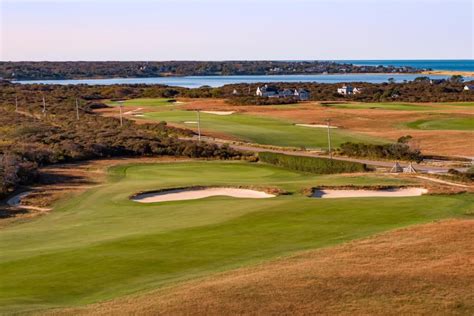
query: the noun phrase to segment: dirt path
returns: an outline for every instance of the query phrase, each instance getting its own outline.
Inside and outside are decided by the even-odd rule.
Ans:
[[[290,155],[295,155],[322,158],[331,158],[327,155],[323,155],[319,153],[298,150],[298,151],[261,147],[247,143],[240,143],[236,144],[225,140],[206,137],[202,137],[201,140],[218,144],[229,144],[229,146],[237,150],[255,152],[269,152],[280,153]],[[392,168],[395,162],[385,161],[381,161],[358,158],[355,158],[336,156],[331,157],[336,160],[355,162],[366,164],[372,166],[387,168]],[[418,164],[413,164],[413,167],[417,170],[424,173],[447,173],[451,167],[446,167],[430,166]],[[399,162],[402,167],[407,167],[408,163]],[[464,172],[467,168],[453,168]]]
[[[424,176],[415,176],[418,178],[434,182],[448,185],[453,186],[465,188],[470,188],[471,186],[455,183],[439,179],[436,179]]]

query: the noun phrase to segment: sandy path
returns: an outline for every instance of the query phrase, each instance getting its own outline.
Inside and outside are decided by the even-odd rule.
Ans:
[[[331,189],[317,190],[313,193],[312,197],[321,198],[340,198],[363,197],[400,197],[419,196],[428,192],[428,190],[421,188],[401,188],[399,189],[370,190],[339,190]]]
[[[230,115],[236,112],[234,111],[200,111],[203,113],[218,115]]]
[[[438,183],[445,184],[452,186],[467,188],[469,188],[469,186],[467,185],[460,184],[447,181],[423,176],[417,176],[417,178],[418,178],[434,182]]]
[[[259,191],[247,189],[231,188],[198,188],[194,189],[183,189],[169,190],[161,192],[150,193],[146,193],[135,196],[132,200],[137,202],[144,203],[164,202],[171,201],[189,200],[205,198],[215,196],[228,196],[238,198],[251,198],[258,199],[276,197],[274,195]]]
[[[305,127],[316,128],[327,128],[328,126],[323,124],[295,124],[295,126]],[[339,127],[335,126],[329,126],[329,128],[332,129],[336,129]]]

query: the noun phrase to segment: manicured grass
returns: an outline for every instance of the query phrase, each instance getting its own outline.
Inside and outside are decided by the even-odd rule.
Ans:
[[[437,108],[431,106],[414,104],[406,103],[331,103],[325,105],[333,108],[352,109],[374,109],[395,110],[416,111],[437,110]]]
[[[244,141],[268,145],[313,148],[327,148],[327,130],[323,128],[316,128],[296,126],[292,123],[287,121],[264,117],[242,114],[234,114],[225,116],[221,116],[212,114],[201,113],[201,129],[206,131],[223,133],[237,138]],[[145,113],[145,118],[160,121],[166,121],[181,124],[189,128],[196,128],[196,124],[186,124],[183,122],[197,122],[197,116],[195,112],[175,110],[176,111],[164,111],[149,113]],[[333,146],[338,146],[345,142],[359,142],[382,143],[383,140],[343,130],[331,130],[331,140]]]
[[[122,104],[125,106],[140,106],[145,107],[166,106],[171,106],[177,103],[173,102],[168,102],[173,99],[159,98],[136,98],[138,99],[134,99],[126,100],[122,103],[115,101],[110,101],[106,102],[107,105],[116,106]]]
[[[299,193],[306,187],[321,185],[353,184],[360,185],[402,184],[405,180],[372,175],[355,175],[347,177],[340,175],[317,176],[295,172],[267,165],[236,162],[183,162],[124,166],[113,168],[108,183],[92,189],[81,195],[58,203],[52,213],[28,222],[0,230],[0,313],[7,313],[84,304],[172,284],[180,281],[263,261],[302,250],[328,246],[403,226],[450,217],[459,217],[474,204],[474,195],[428,196],[404,198],[362,198],[326,200],[308,198]],[[262,200],[216,197],[199,200],[150,204],[141,204],[128,200],[130,195],[139,191],[194,185],[278,187],[292,194]]]
[[[428,120],[419,120],[405,124],[410,128],[425,130],[474,130],[474,117],[467,117],[463,118],[451,118]]]

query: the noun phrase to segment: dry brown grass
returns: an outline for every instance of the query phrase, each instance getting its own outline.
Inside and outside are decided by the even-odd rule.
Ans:
[[[474,220],[451,220],[402,229],[363,240],[351,242],[341,246],[308,252],[250,268],[241,269],[179,286],[142,295],[123,298],[78,309],[56,311],[51,314],[136,315],[231,315],[235,314],[256,315],[300,315],[304,314],[339,315],[398,315],[402,314],[419,315],[474,315]]]
[[[138,163],[148,163],[181,161],[190,159],[185,158],[164,156],[160,157],[117,158],[101,159],[64,164],[58,164],[40,168],[40,183],[34,186],[23,188],[23,191],[32,191],[29,195],[23,198],[21,202],[21,207],[9,207],[4,205],[0,205],[2,209],[0,215],[0,229],[15,223],[29,220],[35,217],[48,214],[52,205],[60,199],[70,196],[77,195],[94,186],[103,183],[107,174],[107,168],[121,164]]]

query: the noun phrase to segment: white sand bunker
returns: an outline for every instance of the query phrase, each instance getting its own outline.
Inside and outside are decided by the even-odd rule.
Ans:
[[[302,127],[319,128],[327,128],[327,125],[321,124],[296,124],[294,125]],[[339,127],[335,126],[329,126],[329,128],[333,129],[337,129]]]
[[[401,197],[420,196],[428,192],[428,190],[421,188],[390,188],[392,189],[370,190],[345,190],[331,189],[315,190],[312,197],[319,198],[341,198],[364,197]]]
[[[181,189],[169,190],[139,194],[133,197],[131,200],[142,203],[148,203],[163,202],[200,199],[215,196],[226,196],[238,198],[247,198],[258,199],[275,197],[275,195],[255,190],[235,188],[190,188],[188,189]]]
[[[218,115],[230,115],[236,112],[234,111],[200,111],[203,113]]]
[[[184,124],[196,124],[199,122],[195,121],[184,121]]]

